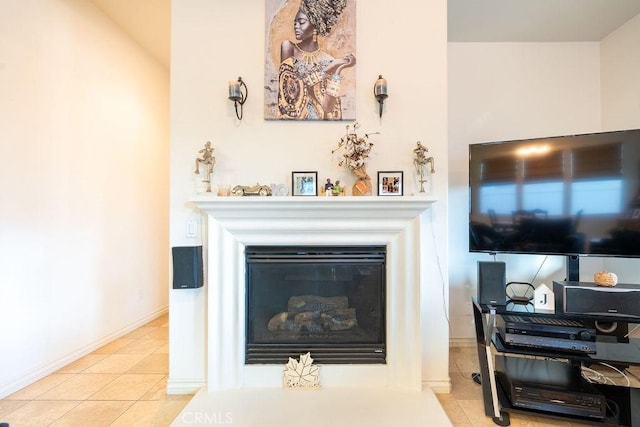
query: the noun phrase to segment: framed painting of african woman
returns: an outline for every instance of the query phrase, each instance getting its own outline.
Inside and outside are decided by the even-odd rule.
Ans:
[[[266,0],[265,49],[265,119],[282,120],[347,120],[352,121],[356,119],[355,85],[356,49],[356,0]]]

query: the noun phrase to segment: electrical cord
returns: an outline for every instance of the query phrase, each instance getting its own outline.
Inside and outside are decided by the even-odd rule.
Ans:
[[[619,419],[620,411],[619,405],[614,401],[609,399],[607,399],[605,404],[607,409],[607,413],[611,412],[611,417],[615,419],[616,421]]]
[[[539,267],[533,278],[530,282],[532,286],[534,282],[546,261],[547,261],[548,257],[549,256],[545,256],[545,257]]]
[[[589,382],[592,383],[606,384],[608,382],[613,385],[617,384],[610,378],[606,376],[599,372],[589,368],[583,367],[581,369],[582,376]]]
[[[640,381],[640,376],[637,375],[633,372],[629,370],[625,370],[626,373],[631,376]]]
[[[625,335],[624,334],[624,338],[628,338],[630,335],[631,334],[637,330],[639,327],[640,329],[640,324],[638,324],[633,328]]]
[[[611,377],[606,375],[601,372],[585,367],[581,367],[582,376],[590,382],[601,383],[606,383],[608,382],[613,385],[617,385],[611,378]],[[611,365],[607,363],[603,362],[598,362],[597,364],[604,366],[615,371],[622,376],[618,378],[625,378],[626,387],[630,387],[630,379],[625,373]]]
[[[629,378],[624,372],[617,368],[607,363],[603,362],[598,362],[598,364],[600,364],[609,368],[619,373],[626,381],[626,387],[629,387],[630,385],[630,380]]]
[[[441,265],[439,254],[437,248],[437,241],[434,229],[433,213],[433,209],[429,209],[429,217],[432,239],[435,255],[441,282],[442,299],[443,309],[444,315],[448,325],[450,325],[450,322],[448,308],[446,302],[445,283],[444,276]]]

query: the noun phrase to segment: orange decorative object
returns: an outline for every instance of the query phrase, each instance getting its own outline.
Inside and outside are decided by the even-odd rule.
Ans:
[[[615,286],[618,282],[618,278],[616,274],[609,272],[598,272],[594,274],[594,282],[599,286],[611,287]]]

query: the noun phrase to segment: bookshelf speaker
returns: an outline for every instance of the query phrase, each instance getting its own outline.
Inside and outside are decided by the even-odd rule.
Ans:
[[[504,262],[488,262],[478,261],[478,301],[480,304],[497,305],[506,305],[506,266]]]
[[[173,289],[179,289],[198,288],[203,286],[203,267],[202,246],[191,246],[187,247],[172,247],[173,271]]]

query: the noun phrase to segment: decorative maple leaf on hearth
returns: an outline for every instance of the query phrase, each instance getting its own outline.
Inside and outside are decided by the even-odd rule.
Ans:
[[[315,388],[319,387],[319,367],[314,365],[313,364],[313,359],[310,354],[310,352],[307,353],[302,355],[301,354],[299,362],[291,357],[285,367],[284,376],[285,386],[288,387],[311,388]]]

